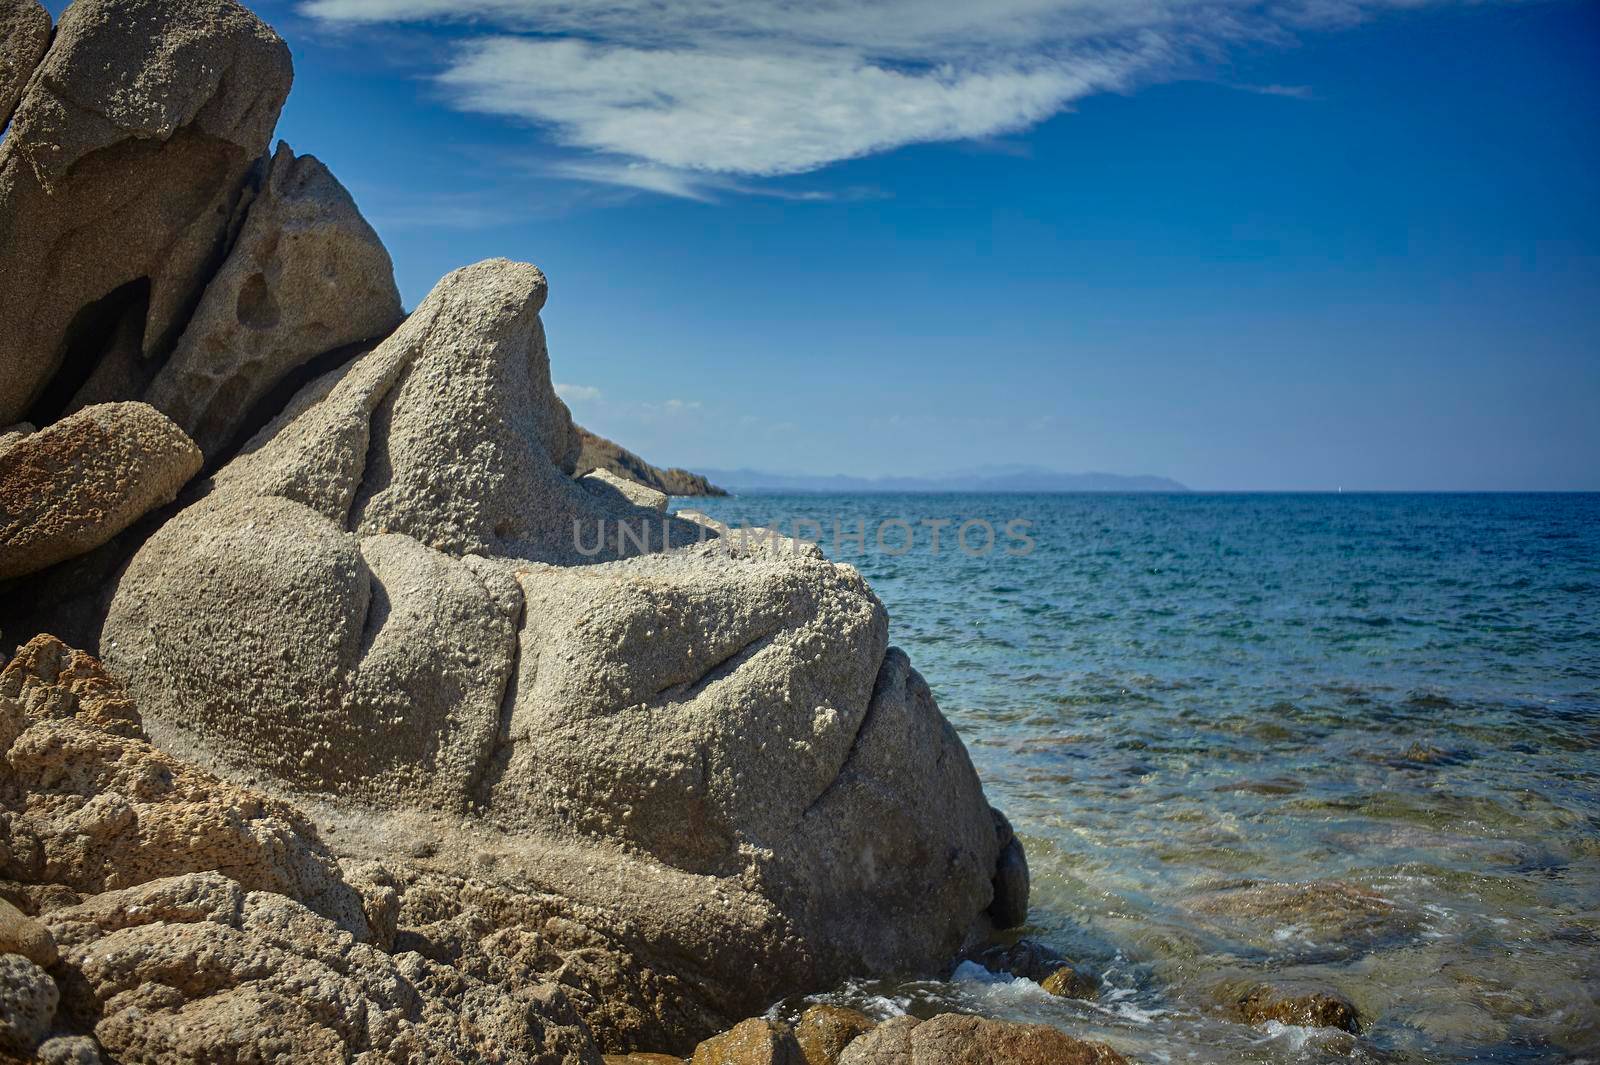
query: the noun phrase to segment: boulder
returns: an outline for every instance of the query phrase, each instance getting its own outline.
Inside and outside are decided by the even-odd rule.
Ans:
[[[668,503],[668,496],[664,493],[618,476],[605,469],[595,469],[579,478],[579,484],[592,493],[603,498],[620,498],[636,506],[664,513]]]
[[[709,529],[589,492],[570,476],[577,438],[551,383],[540,318],[545,278],[533,267],[497,259],[450,274],[395,333],[377,347],[309,385],[141,549],[119,582],[102,641],[109,663],[129,684],[160,746],[224,774],[264,780],[299,796],[365,810],[364,824],[416,814],[419,848],[444,852],[479,825],[515,838],[495,876],[528,882],[561,847],[601,868],[632,856],[630,880],[594,876],[544,881],[605,914],[604,927],[629,931],[630,949],[693,970],[702,1019],[748,1016],[776,998],[856,973],[938,972],[973,931],[987,931],[1001,843],[970,758],[904,655],[886,648],[886,613],[857,571],[806,551],[708,539]],[[748,908],[751,940],[735,951],[705,905]],[[687,1017],[663,1024],[681,1035],[701,1022]]]
[[[793,1034],[785,1026],[760,1018],[753,1018],[743,1022],[726,1032],[700,1043],[694,1052],[690,1065],[807,1065]]]
[[[56,984],[45,970],[29,959],[17,954],[0,954],[0,1053],[29,1054],[47,1035],[54,1021],[60,997]]]
[[[1304,982],[1275,980],[1264,982],[1235,982],[1219,986],[1217,995],[1240,1019],[1250,1024],[1260,1024],[1270,1021],[1312,1028],[1335,1028],[1354,1033],[1359,1030],[1359,1016],[1356,1007],[1341,993],[1326,987]]]
[[[119,356],[128,385],[116,398],[133,398],[174,341],[226,250],[252,170],[263,153],[292,79],[288,48],[274,32],[235,0],[78,0],[66,10],[47,54],[30,81],[0,148],[0,276],[6,277],[6,299],[0,302],[0,333],[6,340],[0,384],[0,425],[27,419],[43,425],[58,416],[108,357]]]
[[[24,914],[9,902],[0,898],[0,954],[17,954],[27,958],[41,967],[47,968],[56,962],[57,949],[52,936],[44,925]]]
[[[49,13],[35,0],[0,0],[0,132],[7,125],[30,77],[48,48],[52,29]]]
[[[1080,1040],[1050,1026],[1012,1023],[949,1013],[922,1022],[912,1017],[895,1017],[850,1044],[840,1059],[840,1065],[1127,1065],[1127,1058],[1105,1044]]]
[[[841,1006],[819,1004],[808,1007],[799,1018],[794,1030],[795,1037],[807,1065],[837,1065],[840,1056],[850,1042],[874,1028],[877,1023],[861,1012]]]
[[[175,424],[145,403],[127,402],[88,407],[45,429],[10,443],[0,466],[0,580],[35,572],[103,545],[150,510],[173,500],[182,486],[201,469],[201,453]]]
[[[1031,880],[1024,849],[1004,814],[997,810],[992,810],[995,831],[1000,848],[993,879],[993,899],[988,912],[997,928],[1012,928],[1022,926],[1027,920]]]
[[[259,192],[251,202],[237,240],[217,275],[210,281],[176,347],[144,396],[186,431],[210,460],[217,458],[245,427],[245,418],[282,381],[321,353],[389,333],[404,318],[390,257],[344,188],[314,156],[297,156],[281,141]]]

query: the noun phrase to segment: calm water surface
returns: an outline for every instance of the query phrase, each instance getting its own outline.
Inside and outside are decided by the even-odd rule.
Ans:
[[[992,802],[1007,811],[1027,845],[1034,881],[1030,934],[1103,976],[1096,1003],[1053,999],[1027,981],[986,982],[964,968],[949,983],[852,985],[831,996],[879,1011],[955,1008],[1052,1024],[1109,1042],[1142,1061],[1551,1062],[1600,1058],[1600,495],[1220,495],[756,496],[691,504],[733,524],[818,519],[830,556],[859,565],[891,612],[891,641],[907,649],[968,744]],[[1029,519],[1037,546],[1030,556],[974,556],[920,545],[904,557],[830,549],[834,521]],[[1218,1004],[1218,983],[1263,978],[1308,980],[1341,991],[1362,1010],[1361,1036],[1236,1022]],[[1272,884],[1316,884],[1314,892],[1262,890]]]

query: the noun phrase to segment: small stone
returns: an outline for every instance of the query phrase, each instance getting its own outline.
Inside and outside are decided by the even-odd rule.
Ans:
[[[100,1052],[100,1047],[91,1036],[57,1036],[44,1041],[35,1052],[35,1058],[42,1065],[103,1065],[104,1060]]]
[[[46,968],[54,964],[58,956],[57,946],[51,933],[42,923],[25,915],[9,902],[0,898],[0,954],[15,954],[23,956],[39,966]]]
[[[1239,1016],[1248,1024],[1261,1024],[1270,1021],[1305,1027],[1335,1028],[1354,1033],[1359,1030],[1359,1016],[1355,1006],[1337,991],[1312,985],[1270,982],[1240,987],[1236,985],[1224,992],[1225,996]]]
[[[835,1005],[819,1004],[805,1010],[795,1028],[795,1037],[807,1065],[836,1065],[841,1054],[851,1041],[876,1027],[876,1022],[859,1011]]]
[[[1079,971],[1070,966],[1062,966],[1040,982],[1044,990],[1057,997],[1089,1000],[1098,997],[1098,982],[1093,976]]]

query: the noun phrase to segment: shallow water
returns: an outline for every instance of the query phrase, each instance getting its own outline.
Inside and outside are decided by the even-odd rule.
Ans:
[[[949,983],[852,985],[831,997],[884,1012],[954,1008],[1047,1023],[1107,1041],[1142,1061],[1548,1062],[1600,1057],[1600,495],[757,496],[692,504],[732,524],[818,520],[829,556],[859,565],[891,612],[891,641],[907,649],[968,745],[993,803],[1006,810],[1026,844],[1034,882],[1029,934],[1103,976],[1096,1003],[1053,999],[1027,981],[995,980],[964,967]],[[1362,1012],[1360,1037],[1233,1021],[1216,1003],[1220,979],[1302,977],[1343,992]],[[901,557],[829,543],[836,516],[846,529],[887,519],[1030,520],[1033,553],[971,556],[951,547],[952,525],[935,556],[923,528],[916,548]],[[1228,889],[1259,883],[1335,882],[1311,905]]]

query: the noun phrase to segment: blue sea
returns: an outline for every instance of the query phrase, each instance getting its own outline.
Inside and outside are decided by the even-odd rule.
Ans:
[[[1600,1062],[1600,495],[1210,494],[756,496],[686,503],[734,525],[817,521],[829,556],[859,566],[890,611],[891,641],[907,650],[967,743],[993,803],[1007,812],[1026,844],[1034,882],[1028,934],[1102,978],[1096,1001],[1053,999],[1029,982],[994,977],[968,964],[946,983],[853,983],[827,997],[881,1012],[957,1009],[1056,1025],[1153,1062]],[[1236,1019],[1226,989],[1261,979],[1332,988],[1360,1008],[1361,1034]],[[907,521],[918,538],[904,555],[878,551],[873,532],[891,518]],[[993,550],[964,552],[952,539],[966,521],[987,522],[999,532]],[[1032,551],[1008,554],[1004,524],[1024,520]],[[868,550],[831,542],[835,519],[847,533],[865,522]],[[941,551],[931,551],[929,522],[943,519]],[[898,551],[906,530],[890,525],[884,542]],[[982,547],[982,525],[971,525],[967,546]]]

